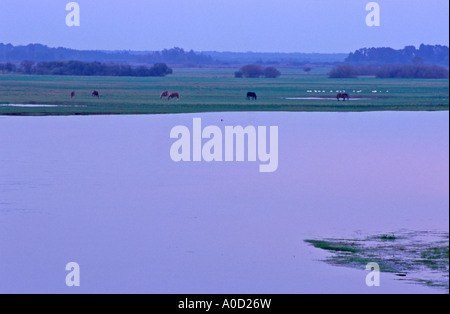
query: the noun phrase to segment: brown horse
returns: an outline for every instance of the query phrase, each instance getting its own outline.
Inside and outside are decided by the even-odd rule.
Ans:
[[[92,94],[92,97],[96,97],[99,98],[100,96],[98,91],[94,90]]]
[[[180,97],[179,93],[172,93],[168,96],[168,100],[171,100],[173,98],[177,98],[178,101],[180,98]]]
[[[340,93],[338,94],[337,95],[337,99],[339,102],[340,98],[342,98],[344,102],[346,99],[349,100],[349,95],[346,93]]]
[[[169,91],[165,91],[161,93],[160,98],[161,99],[162,99],[169,96],[170,95]]]
[[[71,93],[71,98],[74,98],[75,97],[75,93],[73,90]]]

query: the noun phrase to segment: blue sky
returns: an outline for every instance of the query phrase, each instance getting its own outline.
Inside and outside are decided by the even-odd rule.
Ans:
[[[127,0],[78,0],[81,10],[81,26],[69,28],[65,25],[66,12],[65,7],[69,0],[0,0],[0,42],[17,45],[40,43],[55,47],[60,46],[81,49],[158,50],[175,46],[198,51],[216,50],[221,51],[294,52],[347,52],[368,46],[390,46],[396,48],[423,43],[449,45],[449,0],[378,0],[381,10],[381,27],[369,27],[364,23],[368,12],[364,9],[370,0]]]

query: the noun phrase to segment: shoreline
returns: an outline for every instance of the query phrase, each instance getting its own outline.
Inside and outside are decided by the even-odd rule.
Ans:
[[[241,108],[243,109],[233,108],[229,110],[190,110],[146,111],[105,111],[83,112],[84,111],[69,112],[53,111],[45,112],[41,111],[33,112],[16,111],[10,112],[0,112],[0,116],[22,116],[26,117],[47,116],[96,116],[119,115],[159,115],[182,114],[191,114],[195,113],[199,114],[206,113],[226,113],[249,112],[291,113],[296,112],[310,113],[314,112],[319,113],[344,113],[387,112],[442,112],[449,111],[449,107],[443,105],[441,108],[434,106],[434,108],[419,108],[415,109],[407,108],[403,109],[383,107],[378,109],[372,107],[371,109],[363,108],[358,109],[344,108],[340,110],[323,110],[311,108],[310,110],[291,108],[288,111],[287,108],[279,109],[267,110],[267,108],[256,109],[250,108]],[[18,108],[16,107],[5,107],[3,108]]]

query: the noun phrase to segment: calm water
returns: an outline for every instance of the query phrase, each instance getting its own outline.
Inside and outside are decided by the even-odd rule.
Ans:
[[[304,239],[318,237],[341,237],[402,230],[449,231],[449,112],[427,113],[374,113],[227,113],[151,116],[30,117],[0,117],[0,292],[87,293],[95,292],[182,293],[432,293],[441,292],[427,287],[399,282],[392,275],[382,274],[380,288],[368,288],[365,284],[366,271],[329,266],[319,261],[326,253],[305,245]],[[201,117],[203,125],[279,125],[279,169],[274,173],[258,173],[259,163],[174,163],[170,157],[170,130],[177,125],[191,126],[193,117]],[[81,287],[71,289],[65,285],[65,264],[76,261],[81,267]]]

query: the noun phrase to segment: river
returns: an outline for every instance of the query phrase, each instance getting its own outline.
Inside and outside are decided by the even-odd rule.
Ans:
[[[320,237],[340,237],[407,230],[449,231],[449,112],[300,113],[226,113],[126,116],[12,117],[0,116],[0,293],[333,293],[431,293],[440,292],[428,287],[400,282],[393,275],[382,274],[381,287],[367,287],[365,283],[366,271],[331,266],[319,260],[328,254],[303,243],[305,239]],[[172,128],[178,125],[192,126],[193,118],[201,118],[203,125],[230,126],[278,126],[279,140],[278,170],[271,173],[260,173],[258,162],[173,162],[170,156],[170,148],[174,141],[169,135]],[[80,265],[81,287],[67,287],[65,265],[74,261]]]

